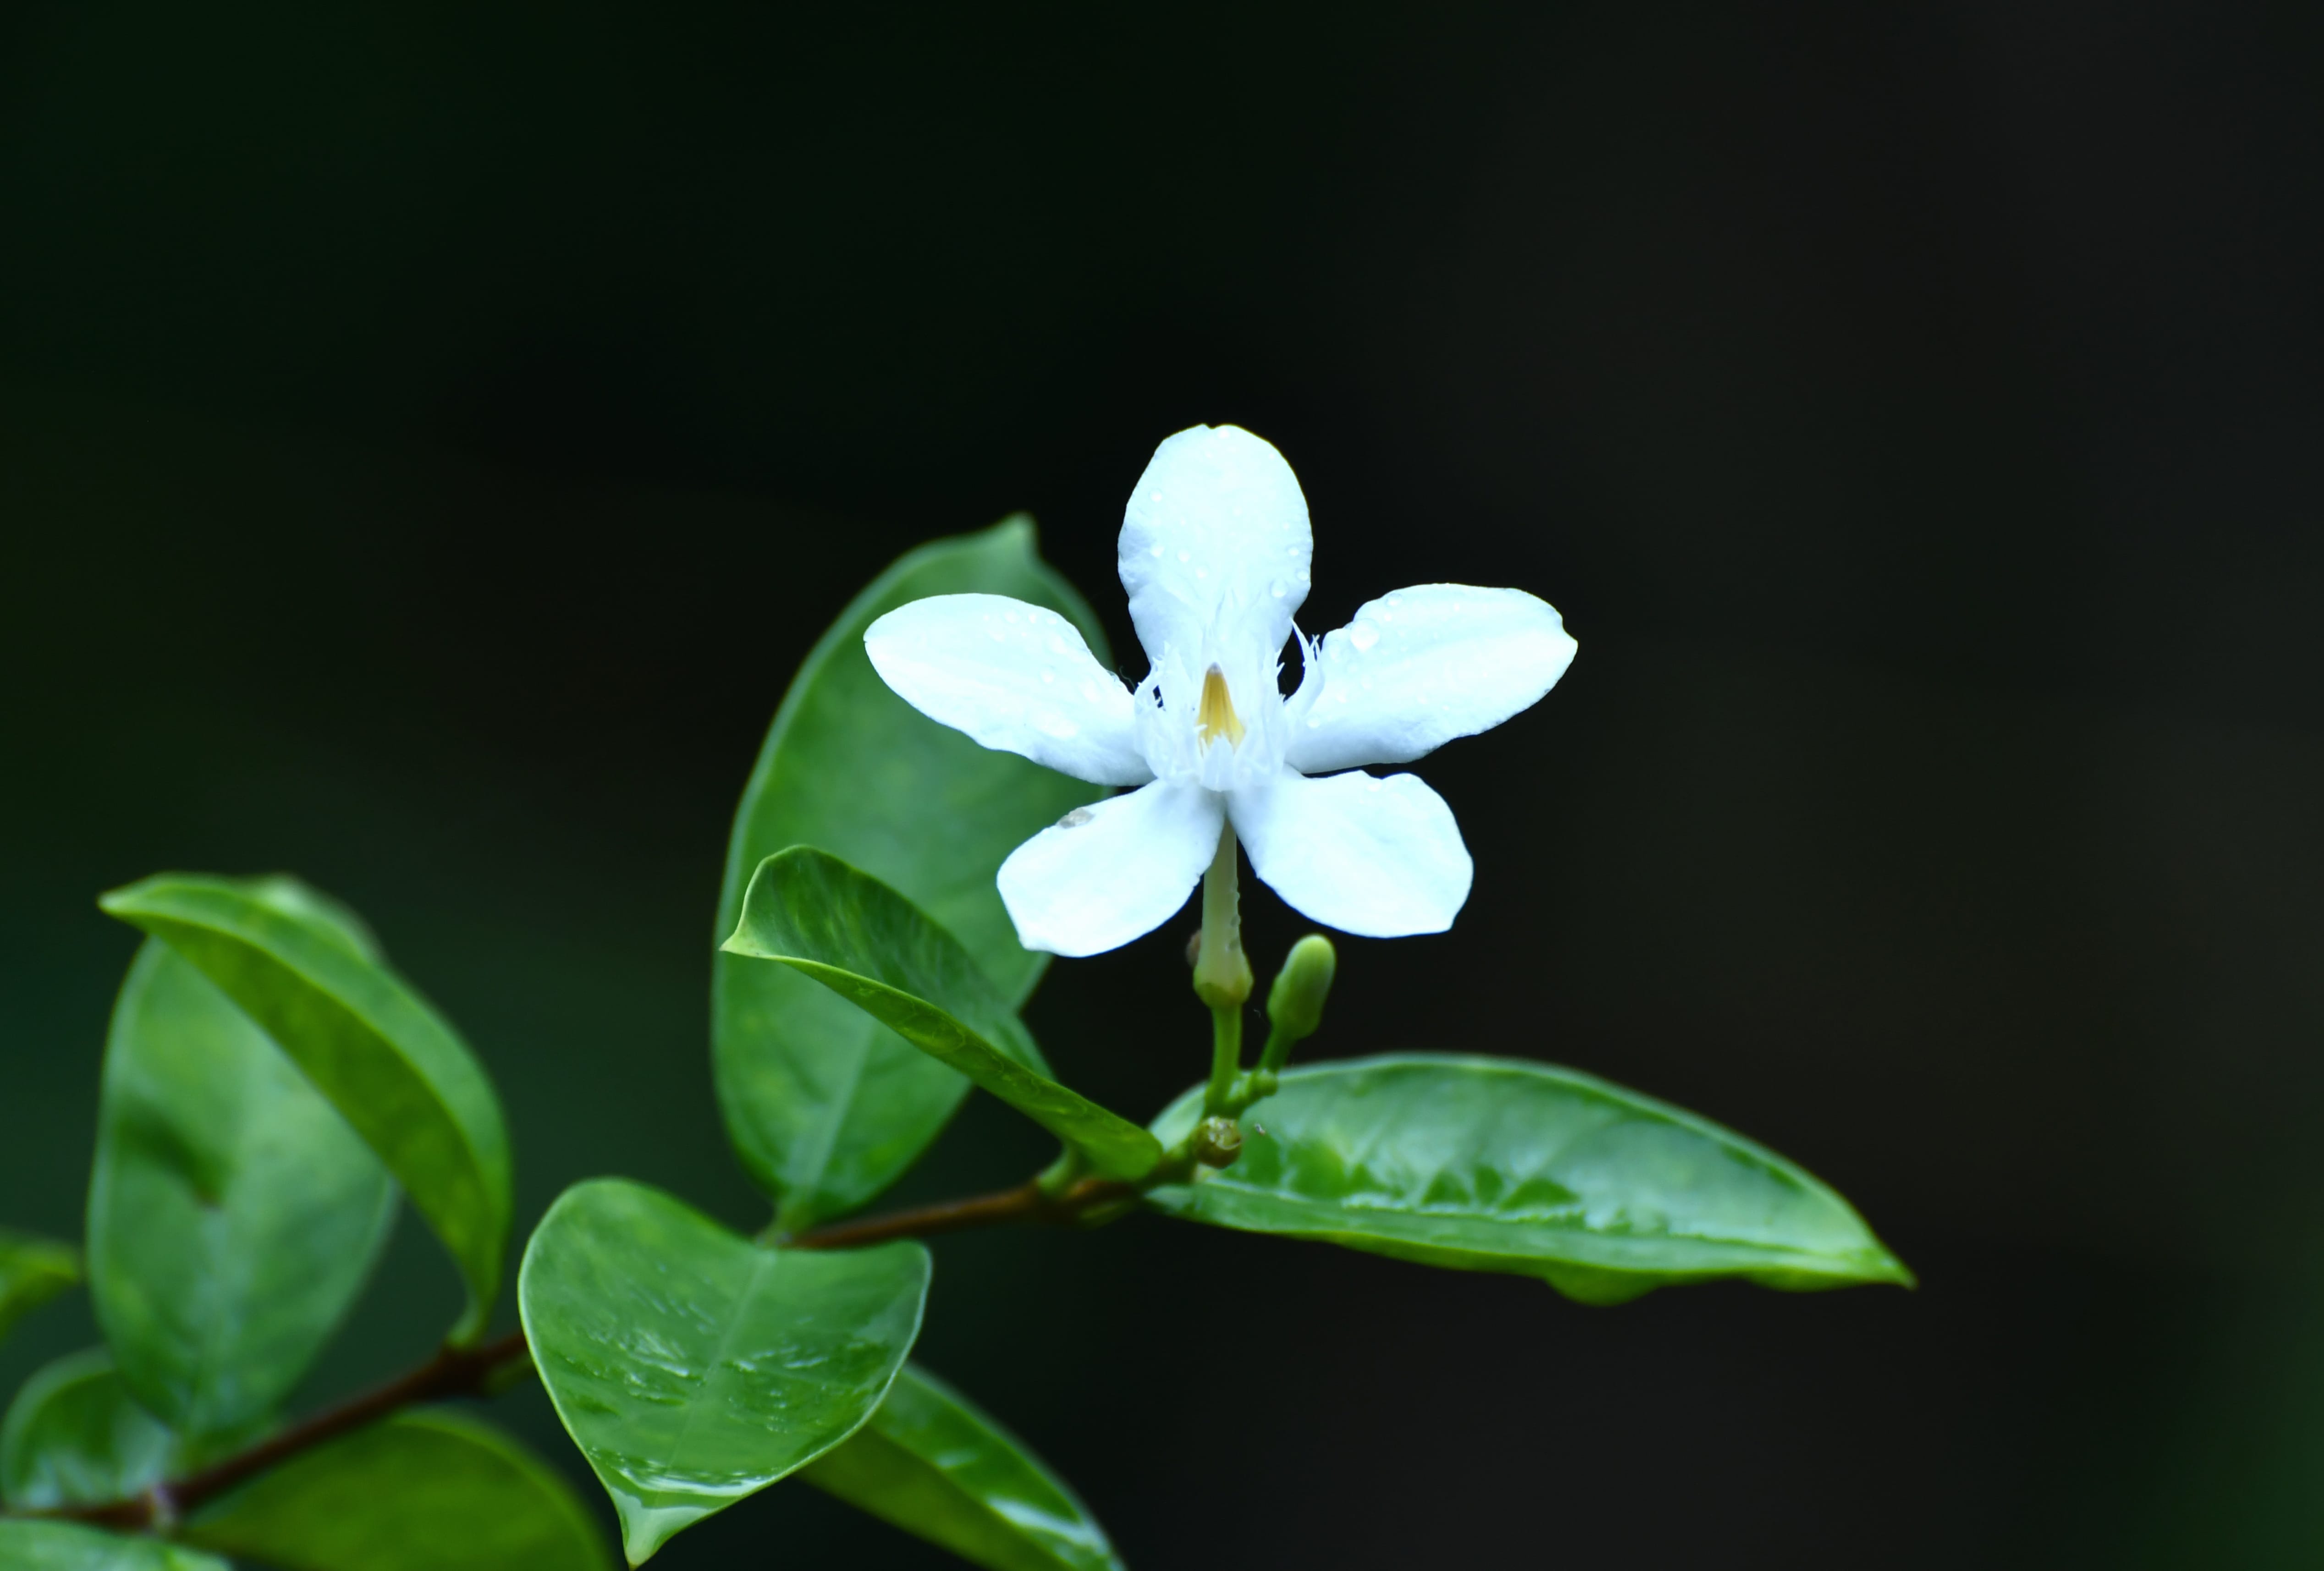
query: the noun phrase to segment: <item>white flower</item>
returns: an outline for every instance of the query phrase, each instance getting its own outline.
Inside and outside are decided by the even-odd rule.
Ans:
[[[1056,613],[1002,596],[962,593],[919,600],[881,617],[865,633],[867,654],[887,684],[922,712],[973,738],[1091,783],[1140,788],[1076,811],[1019,847],[999,871],[999,889],[1027,948],[1078,956],[1111,950],[1155,929],[1176,913],[1220,847],[1222,823],[1231,822],[1259,877],[1308,918],[1353,934],[1385,937],[1445,931],[1468,896],[1473,868],[1448,806],[1416,776],[1333,772],[1416,759],[1448,740],[1492,728],[1540,700],[1565,670],[1576,649],[1553,607],[1520,591],[1428,583],[1368,602],[1347,627],[1299,644],[1304,679],[1287,699],[1278,692],[1280,657],[1309,586],[1312,538],[1305,502],[1289,466],[1273,446],[1238,427],[1193,427],[1162,442],[1129,501],[1119,545],[1119,572],[1151,672],[1134,692],[1097,663],[1074,625]]]

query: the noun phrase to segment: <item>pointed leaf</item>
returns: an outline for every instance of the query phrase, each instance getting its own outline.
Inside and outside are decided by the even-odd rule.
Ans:
[[[14,1520],[0,1521],[0,1566],[10,1571],[232,1571],[226,1563],[208,1554],[148,1538],[123,1536],[72,1523]]]
[[[1122,1565],[1096,1520],[1072,1492],[1014,1437],[951,1387],[916,1364],[908,1364],[869,1423],[851,1439],[801,1472],[800,1477],[859,1508],[991,1571],[1121,1571]]]
[[[134,1496],[178,1469],[182,1448],[169,1428],[136,1403],[105,1349],[90,1349],[57,1359],[39,1370],[22,1387],[0,1425],[0,1497],[12,1510],[29,1511],[108,1502]]]
[[[1475,1057],[1401,1055],[1309,1065],[1284,1074],[1278,1092],[1244,1116],[1242,1153],[1233,1164],[1188,1185],[1157,1188],[1148,1200],[1168,1214],[1230,1228],[1314,1239],[1436,1266],[1535,1275],[1584,1302],[1618,1302],[1661,1285],[1733,1276],[1794,1291],[1875,1282],[1912,1283],[1911,1276],[1840,1196],[1793,1163],[1711,1122],[1580,1072],[1527,1061]],[[1194,1088],[1156,1120],[1155,1130],[1166,1141],[1185,1134],[1201,1116],[1202,1088]]]
[[[240,1429],[280,1406],[302,1377],[360,1290],[393,1222],[396,1190],[384,1167],[332,1107],[257,1025],[188,960],[160,941],[148,939],[134,961],[116,1003],[106,1052],[97,1153],[88,1212],[93,1306],[126,1381],[144,1404],[178,1432],[196,1437]]]
[[[1082,1153],[1098,1175],[1125,1181],[1140,1179],[1161,1158],[1161,1146],[1149,1133],[1028,1067],[1040,1064],[1024,1028],[955,939],[897,891],[820,850],[797,846],[766,859],[751,883],[739,924],[724,947],[727,952],[777,961],[815,979],[888,1025],[903,1039],[1020,1111]]]
[[[492,1425],[441,1409],[409,1410],[291,1459],[199,1512],[182,1531],[189,1543],[290,1571],[601,1571],[613,1561],[589,1512],[560,1475]]]
[[[640,1564],[673,1534],[816,1459],[857,1429],[880,1404],[918,1333],[930,1268],[927,1252],[915,1242],[832,1253],[759,1247],[660,1191],[626,1181],[604,1179],[573,1186],[552,1207],[530,1242],[520,1274],[519,1302],[534,1360],[561,1420],[616,1503],[630,1563]]]
[[[1082,599],[1037,556],[1030,521],[1019,518],[979,534],[934,543],[900,558],[844,611],[801,666],[778,712],[736,813],[713,942],[734,931],[749,880],[766,856],[796,843],[822,846],[892,885],[953,933],[1012,1006],[1029,995],[1048,959],[1020,947],[994,885],[999,864],[1025,839],[1104,792],[975,742],[922,716],[885,687],[863,653],[862,633],[880,615],[919,597],[958,593],[1005,594],[1056,611],[1073,621],[1102,664],[1110,662],[1102,631]],[[792,1232],[868,1201],[909,1166],[958,1107],[966,1083],[871,1018],[796,974],[721,953],[714,961],[713,1031],[718,1096],[731,1137],[752,1179],[778,1201],[779,1225]]]
[[[104,910],[165,942],[200,970],[272,1037],[382,1159],[453,1256],[467,1284],[470,1300],[452,1339],[467,1343],[482,1334],[497,1292],[511,1209],[510,1154],[498,1100],[480,1065],[450,1026],[404,981],[337,928],[286,909],[281,879],[240,880],[194,875],[161,875],[102,896]]]
[[[68,1245],[11,1229],[0,1228],[0,1338],[5,1338],[17,1320],[35,1308],[64,1293],[81,1278],[79,1254]]]

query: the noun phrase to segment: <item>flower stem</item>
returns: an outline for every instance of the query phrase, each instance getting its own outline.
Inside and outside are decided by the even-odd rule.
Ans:
[[[1239,1004],[1212,1006],[1214,1031],[1213,1063],[1205,1095],[1205,1116],[1235,1116],[1230,1107],[1240,1067],[1242,1035],[1242,1009]]]
[[[1240,942],[1237,878],[1239,849],[1231,822],[1222,822],[1218,848],[1204,879],[1203,923],[1193,979],[1195,992],[1215,1010],[1222,1006],[1240,1007],[1252,991],[1252,974]]]
[[[1203,922],[1193,980],[1195,992],[1211,1009],[1213,1021],[1213,1062],[1205,1093],[1205,1114],[1218,1115],[1227,1107],[1240,1065],[1242,1007],[1252,989],[1252,974],[1240,942],[1238,885],[1239,849],[1231,822],[1222,822],[1217,850],[1204,879]]]

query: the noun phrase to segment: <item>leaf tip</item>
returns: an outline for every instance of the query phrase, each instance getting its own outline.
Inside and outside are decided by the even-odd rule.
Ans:
[[[698,1509],[647,1506],[616,1495],[615,1500],[622,1531],[623,1557],[627,1566],[633,1568],[644,1564],[676,1534],[707,1513]]]
[[[1871,1263],[1874,1270],[1868,1279],[1874,1282],[1898,1286],[1908,1291],[1916,1291],[1919,1285],[1917,1275],[1892,1252],[1881,1245]]]

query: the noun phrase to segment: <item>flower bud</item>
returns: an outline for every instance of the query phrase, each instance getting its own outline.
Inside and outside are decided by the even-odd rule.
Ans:
[[[1296,943],[1273,984],[1267,1008],[1275,1033],[1288,1044],[1312,1035],[1320,1026],[1322,1011],[1335,975],[1336,957],[1333,944],[1321,934],[1311,934]]]
[[[1204,1166],[1220,1168],[1231,1165],[1240,1153],[1242,1142],[1240,1129],[1235,1120],[1228,1117],[1213,1116],[1204,1119],[1197,1128],[1194,1152],[1196,1161]]]

